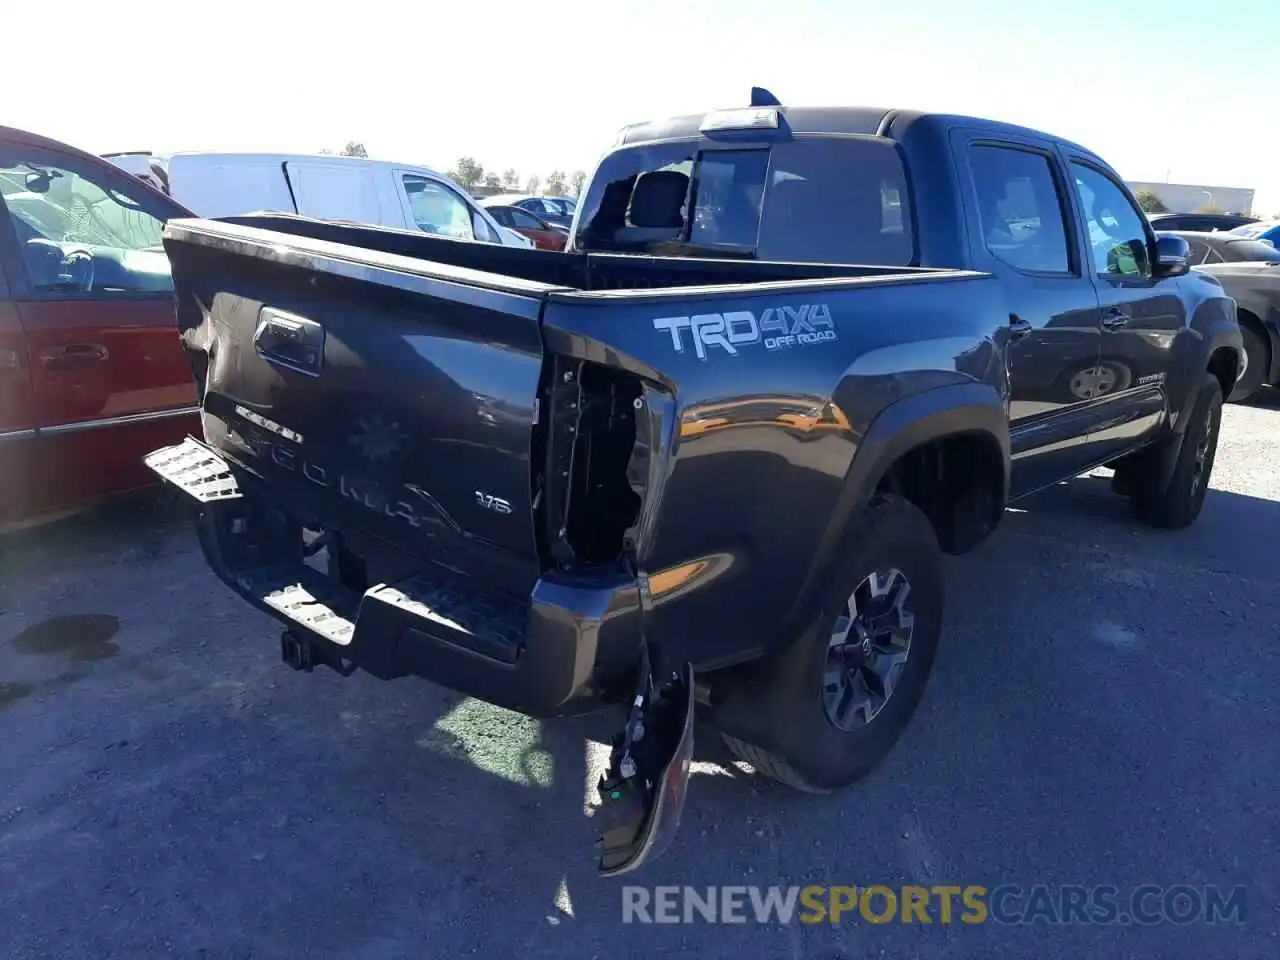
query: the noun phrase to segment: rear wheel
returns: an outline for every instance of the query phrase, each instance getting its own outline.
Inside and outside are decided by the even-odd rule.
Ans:
[[[941,629],[943,605],[942,554],[929,521],[919,509],[903,498],[879,495],[868,508],[850,541],[854,546],[823,612],[822,627],[796,643],[782,658],[761,694],[760,714],[770,718],[769,748],[724,733],[729,750],[764,774],[803,791],[821,793],[841,788],[866,774],[890,751],[917,707],[933,665]]]
[[[1207,373],[1182,437],[1174,435],[1149,450],[1129,468],[1134,472],[1128,479],[1131,505],[1136,516],[1145,522],[1169,529],[1185,528],[1198,517],[1202,509],[1215,458],[1220,429],[1223,400],[1222,386],[1214,375]],[[1171,477],[1164,483],[1165,471],[1162,467],[1169,455],[1175,457]]]

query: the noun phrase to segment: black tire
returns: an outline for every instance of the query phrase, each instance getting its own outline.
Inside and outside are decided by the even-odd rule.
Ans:
[[[1241,323],[1240,327],[1247,361],[1246,368],[1231,393],[1230,401],[1237,402],[1247,399],[1259,390],[1264,384],[1266,376],[1269,356],[1267,343],[1251,325]]]
[[[1172,435],[1132,466],[1130,502],[1135,515],[1144,522],[1167,529],[1181,529],[1192,523],[1199,515],[1202,509],[1215,458],[1220,429],[1223,400],[1221,384],[1213,374],[1206,374],[1182,437]],[[1175,458],[1168,483],[1161,483],[1166,472],[1161,468],[1169,455]]]
[[[942,623],[944,596],[942,554],[933,529],[925,515],[911,503],[893,495],[878,495],[864,512],[846,542],[853,544],[823,608],[818,627],[801,638],[774,664],[768,682],[753,694],[761,701],[750,706],[768,720],[770,748],[722,733],[729,750],[763,774],[805,792],[827,794],[863,777],[889,753],[912,716],[923,693],[935,659]],[[853,729],[841,729],[828,714],[828,650],[836,623],[857,588],[862,589],[875,573],[880,585],[900,583],[889,571],[897,571],[909,585],[909,593],[891,609],[909,609],[912,619],[904,662],[892,669],[896,678],[877,711]],[[892,601],[898,593],[892,591],[880,599]]]

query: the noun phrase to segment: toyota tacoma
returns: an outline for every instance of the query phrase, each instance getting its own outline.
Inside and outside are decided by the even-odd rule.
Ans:
[[[758,88],[749,107],[628,126],[593,174],[564,252],[512,249],[282,215],[171,222],[166,228],[183,342],[200,388],[203,435],[148,455],[149,466],[191,499],[206,560],[228,587],[282,623],[281,656],[294,668],[419,677],[537,718],[617,707],[620,725],[600,788],[606,822],[598,863],[604,875],[632,870],[661,851],[676,830],[687,784],[696,700],[735,753],[760,772],[806,792],[844,788],[886,756],[919,703],[943,631],[943,553],[964,554],[994,531],[1009,501],[1104,464],[1141,521],[1178,529],[1200,514],[1214,459],[1222,407],[1242,368],[1235,304],[1211,277],[1188,270],[1186,241],[1157,237],[1118,174],[1087,149],[1034,130],[965,117],[869,108],[786,108]]]

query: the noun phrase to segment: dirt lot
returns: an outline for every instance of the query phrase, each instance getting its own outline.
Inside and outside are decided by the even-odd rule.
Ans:
[[[704,730],[678,848],[632,881],[645,884],[1068,884],[1245,885],[1248,907],[1242,925],[953,925],[623,926],[619,882],[594,878],[584,795],[601,723],[538,723],[417,683],[292,673],[279,663],[275,626],[231,596],[208,573],[184,524],[146,499],[0,540],[0,953],[7,957],[601,957],[1214,957],[1280,957],[1280,646],[1280,400],[1229,407],[1211,495],[1197,527],[1174,535],[1136,528],[1103,479],[1083,478],[1012,510],[999,534],[973,556],[951,562],[949,628],[922,710],[888,763],[841,797],[811,798],[771,786],[728,762]]]

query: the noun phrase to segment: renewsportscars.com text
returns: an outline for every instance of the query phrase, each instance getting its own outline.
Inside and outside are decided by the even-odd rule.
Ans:
[[[978,885],[888,886],[881,885],[787,886],[654,887],[626,886],[622,888],[623,923],[706,923],[811,924],[848,922],[922,924],[1032,924],[1151,925],[1161,923],[1243,923],[1245,918],[1245,891],[1243,887],[1141,885],[1125,891],[1114,885],[1037,885],[1026,887],[1009,884],[990,888]]]

